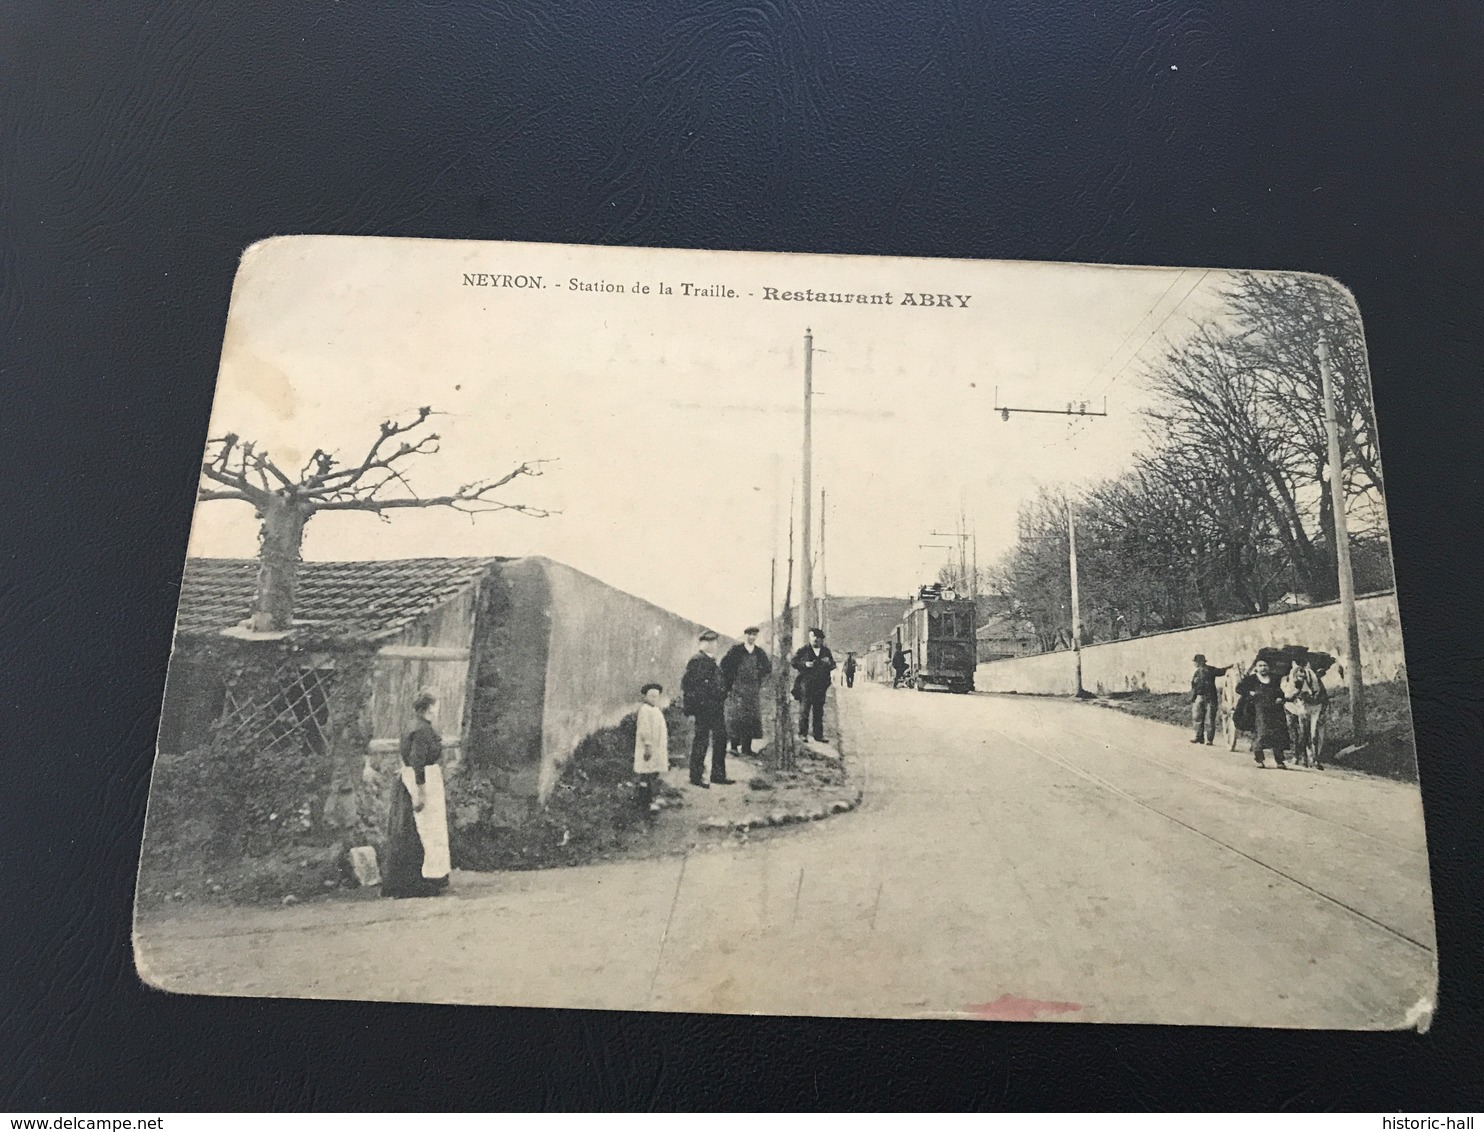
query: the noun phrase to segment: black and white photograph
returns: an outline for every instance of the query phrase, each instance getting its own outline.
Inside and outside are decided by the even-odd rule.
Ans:
[[[712,251],[336,236],[283,236],[246,249],[231,297],[160,719],[136,893],[133,959],[146,984],[178,994],[740,1014],[1426,1031],[1437,1005],[1437,951],[1422,802],[1363,313],[1340,282],[1296,272]]]

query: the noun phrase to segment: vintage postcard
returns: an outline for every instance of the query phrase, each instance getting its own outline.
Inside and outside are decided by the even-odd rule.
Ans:
[[[1429,873],[1377,429],[1360,313],[1338,282],[1290,273],[302,236],[272,239],[245,252],[231,301],[164,701],[138,885],[134,948],[141,977],[167,992],[554,1007],[836,1016],[1364,1029],[1427,1027],[1436,1005],[1437,961]]]

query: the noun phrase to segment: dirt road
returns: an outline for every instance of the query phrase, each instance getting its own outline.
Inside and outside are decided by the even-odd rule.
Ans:
[[[280,908],[182,910],[140,924],[137,953],[150,980],[170,991],[662,1010],[1041,1019],[1360,1028],[1411,1025],[1431,1010],[1435,981],[1434,928],[1417,788],[1343,772],[1257,769],[1248,756],[1189,744],[1178,729],[1088,706],[1047,699],[924,694],[860,685],[840,697],[852,773],[864,779],[865,801],[857,812],[745,845],[727,839],[678,857],[531,873],[454,876],[454,894],[430,902],[348,901]]]

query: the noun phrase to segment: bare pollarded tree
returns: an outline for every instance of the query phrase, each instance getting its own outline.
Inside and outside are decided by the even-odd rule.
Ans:
[[[255,601],[245,627],[256,632],[288,631],[292,624],[303,534],[311,517],[323,511],[363,511],[381,516],[391,509],[445,507],[473,515],[493,511],[513,511],[536,517],[548,517],[550,510],[496,498],[497,491],[519,478],[540,475],[542,461],[524,462],[503,475],[466,483],[451,493],[420,498],[403,474],[410,459],[438,452],[440,437],[431,431],[416,437],[435,412],[425,405],[406,423],[387,419],[362,460],[346,464],[331,453],[317,448],[293,479],[275,463],[268,452],[232,433],[208,441],[197,498],[202,501],[231,500],[253,504],[260,522],[259,574]]]

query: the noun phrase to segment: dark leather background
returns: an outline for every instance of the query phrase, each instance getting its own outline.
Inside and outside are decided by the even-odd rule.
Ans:
[[[483,3],[301,0],[280,4],[10,1],[0,9],[0,540],[0,699],[5,717],[0,795],[0,1109],[763,1106],[1479,1108],[1484,963],[1480,578],[1484,403],[1484,8],[1475,2],[1004,0],[983,4],[896,0],[493,0]],[[1299,269],[1335,275],[1355,291],[1367,324],[1387,468],[1436,890],[1443,983],[1438,1021],[1427,1036],[732,1018],[181,998],[145,991],[134,977],[128,936],[132,887],[180,568],[232,274],[241,249],[264,236],[295,231]]]

